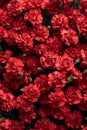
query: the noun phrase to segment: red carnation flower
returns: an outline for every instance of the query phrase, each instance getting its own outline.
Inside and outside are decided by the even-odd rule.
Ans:
[[[32,120],[36,118],[36,114],[32,108],[30,111],[26,112],[20,112],[19,110],[19,113],[20,117],[24,124],[25,123],[31,123]]]
[[[63,106],[59,108],[64,117],[68,117],[67,118],[71,116],[71,111],[69,105],[67,103],[67,99],[66,102]]]
[[[4,81],[4,82],[9,89],[11,90],[18,89],[20,86],[25,84],[29,82],[30,74],[30,73],[28,70],[27,72],[23,70],[24,71],[20,71],[16,73],[3,73]],[[14,80],[13,81],[13,79],[14,79]]]
[[[81,114],[78,110],[74,110],[73,114],[70,115],[72,116],[70,116],[67,118],[66,118],[65,122],[68,128],[69,127],[70,127],[74,129],[75,128],[79,128],[80,127],[82,122],[82,118]]]
[[[8,4],[7,5],[7,1],[3,1],[3,7],[1,6],[3,8],[0,8],[0,24],[5,27],[8,28],[12,28],[13,23],[14,19],[14,17],[11,17],[13,16],[6,14],[8,13],[6,9],[6,8]]]
[[[38,55],[36,56],[43,55],[47,50],[48,52],[48,50],[47,46],[43,43],[41,44],[36,44],[34,47],[35,54]]]
[[[50,89],[49,85],[48,84],[48,79],[47,75],[42,74],[34,80],[34,84],[35,83],[42,93],[44,93]]]
[[[77,88],[71,86],[69,87],[65,90],[65,96],[67,100],[67,104],[68,103],[71,105],[75,104],[79,104],[81,102],[82,98],[81,91]]]
[[[78,44],[77,45],[71,46],[65,50],[65,53],[67,53],[69,57],[73,58],[74,60],[78,60],[76,59],[83,57],[81,55],[81,51],[82,45]]]
[[[24,96],[29,99],[30,102],[36,102],[40,96],[40,91],[38,87],[37,88],[36,84],[29,84],[29,85],[24,87],[23,90],[23,96]]]
[[[24,65],[22,61],[20,59],[11,57],[12,58],[9,58],[8,62],[5,67],[6,69],[7,74],[8,73],[12,72],[13,73],[17,73],[22,71]]]
[[[42,66],[40,64],[40,59],[34,56],[30,57],[29,55],[29,57],[27,56],[23,58],[23,62],[26,70],[31,73],[33,74],[37,74],[39,72],[38,67]]]
[[[8,50],[7,50],[4,52],[0,51],[0,63],[6,63],[12,55],[12,51]]]
[[[45,26],[40,25],[36,25],[33,29],[31,33],[31,36],[36,40],[40,42],[44,42],[49,36],[49,31],[47,27]]]
[[[14,16],[18,16],[26,7],[26,0],[13,0],[9,2],[6,8],[7,12],[7,15]]]
[[[27,20],[33,24],[41,24],[43,20],[43,18],[40,12],[40,10],[32,9],[34,10],[30,10],[28,14],[27,12],[24,17],[25,20]]]
[[[48,77],[48,82],[49,86],[53,87],[54,89],[59,88],[63,88],[66,83],[66,77],[64,72],[62,72],[54,71],[54,72],[49,74]]]
[[[56,61],[55,67],[56,65],[57,70],[62,70],[69,71],[73,69],[74,67],[74,63],[73,59],[69,57],[69,54],[68,56],[65,52],[64,55],[59,57]]]
[[[87,24],[86,20],[87,22],[87,17],[84,15],[80,15],[82,16],[78,16],[76,19],[77,27],[79,32],[83,34],[83,35],[87,37]]]
[[[32,102],[30,102],[28,98],[26,100],[26,97],[22,94],[23,95],[18,96],[16,100],[16,108],[21,112],[27,112],[31,110],[33,106]]]
[[[18,47],[24,52],[29,52],[29,51],[33,46],[33,40],[30,35],[26,32],[23,32],[21,36],[21,41],[23,42],[18,43]]]
[[[7,35],[5,36],[4,37],[5,42],[9,45],[15,45],[19,43],[22,43],[22,39],[21,34],[18,33],[12,29],[11,28],[8,32],[7,30]]]
[[[12,23],[13,25],[13,30],[16,31],[23,33],[24,32],[27,30],[27,27],[25,22],[21,16],[17,16]]]
[[[55,53],[60,54],[58,55],[62,54],[63,50],[63,44],[58,38],[54,36],[52,39],[52,37],[48,39],[47,39],[46,43],[45,43],[47,48],[49,51],[53,51]]]
[[[51,0],[48,4],[47,2],[46,8],[49,12],[53,14],[57,14],[59,10],[58,5],[59,7],[59,2],[56,0],[52,1]]]
[[[68,18],[63,14],[57,14],[53,16],[51,20],[51,22],[53,29],[60,29],[66,27],[68,27]]]
[[[76,31],[73,30],[69,28],[65,29],[61,29],[61,39],[64,43],[65,42],[66,45],[70,46],[71,44],[75,44],[75,46],[78,42],[78,36],[76,32]]]
[[[58,57],[58,55],[51,51],[47,51],[41,56],[40,61],[41,64],[44,68],[53,69],[55,68],[55,64],[56,60]]]
[[[51,115],[52,116],[56,119],[60,120],[64,119],[64,117],[61,111],[60,110],[60,109],[52,107],[51,105],[47,104],[43,105],[39,110],[38,113],[41,117],[46,118],[46,117]]]
[[[66,104],[66,99],[64,95],[63,91],[58,89],[57,91],[53,92],[50,93],[48,97],[49,97],[49,99],[48,103],[51,104],[54,108],[58,107],[57,108],[64,106],[65,102]]]
[[[7,112],[13,109],[14,107],[15,109],[15,100],[13,95],[9,92],[5,92],[2,90],[0,90],[0,109],[4,111],[8,111]]]

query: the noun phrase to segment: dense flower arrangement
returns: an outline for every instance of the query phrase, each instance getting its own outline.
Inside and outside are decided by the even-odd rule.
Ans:
[[[0,0],[0,130],[87,130],[87,0]]]

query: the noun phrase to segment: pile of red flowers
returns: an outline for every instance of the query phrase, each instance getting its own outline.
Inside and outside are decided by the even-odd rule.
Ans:
[[[87,0],[0,0],[0,130],[87,130]]]

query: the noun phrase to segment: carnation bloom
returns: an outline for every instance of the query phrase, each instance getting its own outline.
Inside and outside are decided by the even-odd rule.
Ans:
[[[40,90],[42,94],[43,93],[44,93],[49,90],[50,86],[49,88],[48,82],[48,78],[47,75],[42,74],[34,80],[34,82]]]
[[[68,18],[63,14],[57,14],[53,16],[51,20],[51,22],[53,29],[59,29],[64,27],[68,27]]]
[[[12,57],[10,58],[9,59],[7,63],[5,68],[6,68],[7,73],[11,73],[10,72],[14,73],[21,72],[24,66],[23,62],[19,59],[17,58]]]
[[[34,56],[30,57],[31,56],[27,57],[24,57],[23,60],[24,65],[26,70],[31,73],[33,74],[37,74],[38,72],[38,67],[42,66],[40,64],[40,59]]]
[[[9,45],[15,45],[19,43],[23,43],[22,42],[21,34],[18,33],[12,29],[11,29],[5,33],[7,33],[6,37],[5,35],[4,38],[5,42]]]
[[[79,59],[80,57],[80,60],[82,56],[81,55],[81,51],[82,45],[78,44],[77,45],[71,46],[65,50],[65,53],[69,55],[68,56],[75,60]]]
[[[22,33],[23,32],[27,30],[26,24],[22,17],[21,16],[17,16],[16,20],[15,18],[14,20],[12,24],[13,24],[13,29],[14,31],[18,31]]]
[[[74,67],[74,63],[73,59],[69,57],[69,54],[68,56],[65,52],[64,55],[59,57],[56,61],[55,67],[56,65],[57,70],[64,70],[69,71],[73,69]]]
[[[26,0],[13,0],[9,2],[6,9],[7,9],[8,15],[15,16],[19,15],[26,7]]]
[[[64,119],[64,117],[61,111],[60,110],[60,109],[52,107],[51,105],[47,104],[45,105],[43,105],[42,108],[39,109],[38,112],[39,115],[44,118],[51,115],[52,116],[56,119],[60,120]],[[50,108],[51,108],[51,109],[50,110]]]
[[[56,60],[58,57],[58,55],[51,51],[46,51],[42,56],[41,55],[40,62],[43,67],[44,68],[51,69],[55,69],[55,64]]]
[[[2,90],[0,90],[0,109],[4,111],[8,111],[7,112],[13,109],[14,107],[15,109],[15,100],[13,95],[9,92],[5,92]]]
[[[40,10],[38,10],[32,9],[34,10],[30,10],[28,14],[27,12],[24,17],[25,20],[27,20],[33,24],[41,24],[43,20],[43,18],[40,12]]]
[[[42,43],[43,44],[36,44],[34,47],[35,54],[38,56],[43,55],[47,50],[48,52],[48,49],[46,45]]]
[[[29,84],[28,86],[24,86],[23,91],[23,95],[27,98],[28,98],[30,102],[36,102],[38,99],[40,95],[40,91],[36,84]]]
[[[32,102],[31,102],[27,99],[26,98],[23,94],[19,96],[18,96],[16,100],[16,107],[19,111],[23,113],[24,112],[28,112],[32,109],[33,105]]]
[[[46,6],[45,8],[51,13],[53,14],[57,14],[59,9],[58,6],[59,6],[59,2],[56,0],[52,1],[50,1]]]
[[[51,104],[54,108],[58,107],[56,108],[61,107],[66,103],[66,99],[64,94],[63,91],[62,91],[59,89],[54,92],[51,92],[48,97],[49,97],[49,99],[48,103]]]
[[[5,8],[3,7],[4,8],[0,8],[0,24],[7,28],[11,28],[12,26],[12,22],[13,24],[14,18],[13,17],[7,14],[6,6],[8,5],[4,2],[8,2],[7,1],[3,1],[3,6],[4,4]]]
[[[0,51],[0,63],[6,63],[12,55],[12,51],[8,50],[7,50],[4,52]]]
[[[31,123],[32,120],[36,118],[36,114],[34,110],[32,108],[31,110],[27,112],[23,112],[19,111],[19,113],[20,117],[24,124],[25,123]]]
[[[77,27],[79,32],[83,34],[83,35],[87,37],[87,24],[86,20],[87,22],[87,17],[84,15],[80,16],[79,15],[76,19],[76,21]]]
[[[47,50],[52,51],[55,53],[59,54],[59,56],[62,52],[63,48],[63,44],[55,35],[53,38],[49,38],[46,40],[46,44]]]
[[[69,105],[67,104],[67,100],[66,98],[66,103],[61,107],[59,108],[64,117],[69,118],[71,115],[71,111]]]
[[[74,110],[73,114],[70,115],[72,116],[70,116],[67,118],[66,118],[65,122],[67,126],[67,127],[72,128],[80,128],[82,121],[82,117],[81,113],[77,110]]]
[[[75,46],[78,42],[78,36],[76,32],[76,31],[73,30],[69,28],[65,29],[61,29],[61,39],[64,43],[65,42],[66,45],[70,46],[71,44],[75,44]]]
[[[71,105],[75,104],[79,104],[81,102],[82,98],[81,91],[79,89],[72,86],[69,86],[65,91],[65,96],[67,100],[67,104],[68,103]]]
[[[62,72],[55,71],[51,73],[48,75],[48,82],[49,86],[53,87],[55,89],[59,88],[63,88],[66,83],[66,77],[64,72],[60,73]]]
[[[29,32],[23,32],[21,36],[21,42],[18,43],[18,47],[24,52],[29,52],[29,51],[33,46],[33,39],[31,37],[28,33]]]
[[[33,29],[31,33],[31,36],[36,40],[40,42],[44,42],[49,36],[49,31],[47,27],[45,26],[40,25],[36,25]]]

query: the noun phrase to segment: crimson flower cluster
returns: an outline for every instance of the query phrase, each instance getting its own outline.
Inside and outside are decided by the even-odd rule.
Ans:
[[[87,130],[87,0],[0,0],[0,130]]]

